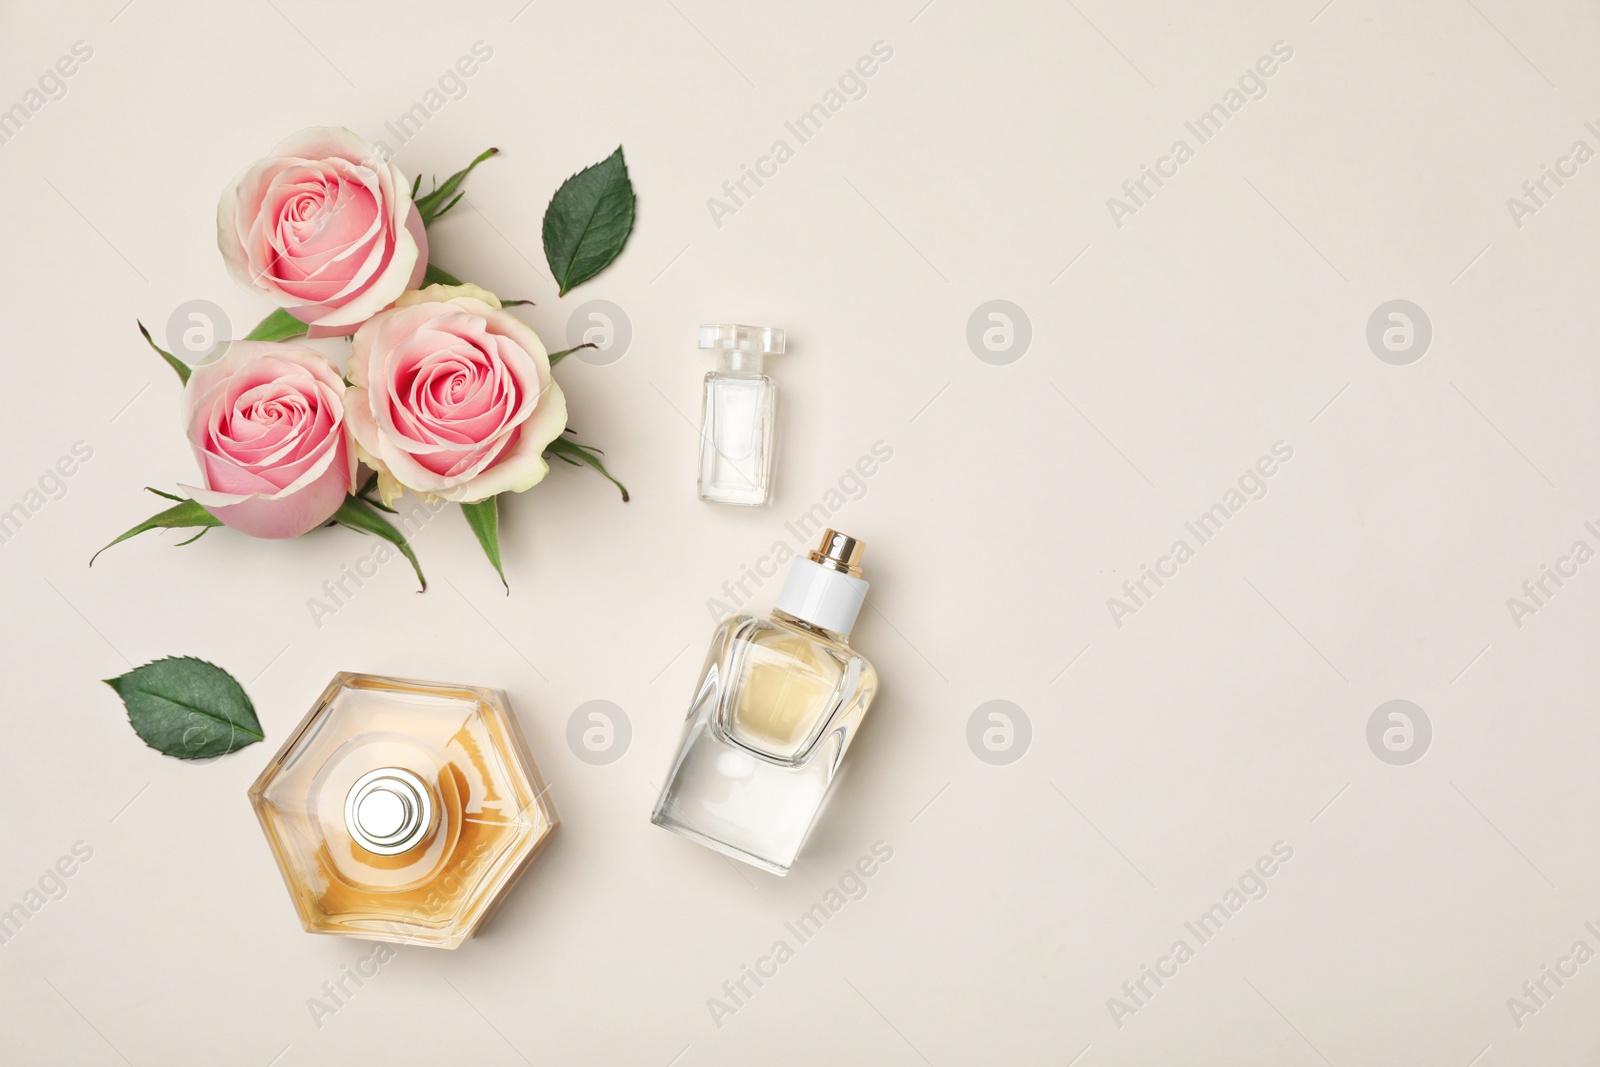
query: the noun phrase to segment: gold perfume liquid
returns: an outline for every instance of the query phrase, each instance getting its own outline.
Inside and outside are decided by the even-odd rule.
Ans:
[[[849,645],[848,635],[866,595],[867,583],[860,578],[861,541],[827,530],[819,548],[795,562],[772,615],[735,614],[723,620],[714,635],[686,720],[680,747],[651,821],[726,854],[782,876],[791,868],[819,814],[878,687],[876,671]]]
[[[776,626],[749,626],[742,629],[742,669],[731,692],[729,732],[753,748],[789,759],[799,752],[831,706],[845,676],[845,665],[851,653],[838,654],[825,635],[804,630],[795,620],[776,617]]]
[[[480,927],[555,829],[558,821],[502,692],[341,673],[251,789],[251,798],[306,930],[397,942],[456,947]]]

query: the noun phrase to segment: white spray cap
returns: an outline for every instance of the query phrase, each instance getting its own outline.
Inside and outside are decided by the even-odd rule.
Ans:
[[[865,548],[864,542],[833,530],[824,530],[819,546],[806,556],[792,561],[786,583],[775,604],[778,610],[824,630],[848,636],[864,602],[869,586],[862,578],[859,563]]]

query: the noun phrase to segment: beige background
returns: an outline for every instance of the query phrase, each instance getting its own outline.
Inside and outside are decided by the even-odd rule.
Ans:
[[[1487,0],[986,4],[958,0],[763,6],[712,0],[442,4],[98,0],[0,8],[0,108],[12,105],[78,40],[94,54],[0,151],[7,365],[0,509],[20,500],[77,440],[94,455],[0,550],[0,645],[7,683],[0,910],[20,901],[77,841],[93,855],[0,951],[0,1059],[19,1064],[633,1063],[1510,1065],[1592,1063],[1599,1052],[1600,961],[1516,1021],[1506,1002],[1600,926],[1596,694],[1600,563],[1587,563],[1519,626],[1506,601],[1600,525],[1593,284],[1600,164],[1591,160],[1518,226],[1506,202],[1600,125],[1594,5]],[[194,470],[175,420],[176,383],[134,333],[197,297],[218,302],[242,332],[268,309],[228,280],[214,248],[213,205],[230,176],[301,125],[342,124],[379,139],[478,40],[494,55],[396,156],[406,173],[447,173],[489,144],[503,148],[433,235],[439,262],[513,297],[554,348],[587,299],[624,308],[634,337],[618,361],[561,367],[575,425],[635,492],[627,506],[598,478],[566,468],[504,508],[509,599],[452,511],[417,536],[430,591],[394,562],[318,628],[307,602],[373,543],[337,529],[274,545],[221,531],[184,550],[153,534],[84,562]],[[333,673],[344,668],[500,686],[509,691],[565,825],[485,933],[456,953],[404,949],[330,1017],[308,1004],[372,946],[302,934],[244,796],[248,784]],[[786,881],[740,869],[646,821],[711,624],[706,606],[880,440],[894,453],[833,522],[866,540],[873,597],[855,636],[886,682],[823,825]],[[764,512],[702,506],[693,494],[702,320],[784,325],[778,497]],[[171,653],[202,655],[234,671],[257,701],[268,742],[200,767],[144,749],[101,679]],[[636,233],[611,271],[559,300],[541,255],[539,217],[559,181],[622,143],[641,199]],[[1119,627],[1106,604],[1280,440],[1294,451],[1266,487]],[[880,840],[894,858],[720,1028],[706,1006]],[[893,58],[720,227],[706,204],[880,40]],[[605,766],[582,763],[566,745],[567,717],[589,700],[613,701],[631,720],[631,747]],[[1365,739],[1374,708],[1413,700],[1433,724],[1427,754],[1405,767],[1380,761]],[[1409,366],[1381,362],[1364,336],[1369,315],[1394,298],[1425,310],[1433,343]],[[964,337],[970,314],[993,298],[1024,309],[1033,342],[1008,366],[978,360]],[[987,700],[1013,701],[1032,725],[1021,759],[993,766],[968,748],[968,719]],[[1294,53],[1208,144],[1184,129],[1281,40]],[[1293,856],[1206,945],[1185,930],[1279,841]],[[1106,202],[1181,137],[1195,154],[1119,228]],[[1107,1003],[1183,937],[1195,956],[1120,1021]]]

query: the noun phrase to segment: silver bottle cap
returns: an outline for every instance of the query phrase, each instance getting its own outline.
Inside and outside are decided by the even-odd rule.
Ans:
[[[405,768],[385,767],[369,772],[356,781],[347,794],[344,812],[346,827],[356,843],[369,852],[380,855],[394,855],[407,851],[419,843],[432,827],[434,815],[431,792],[421,778]]]

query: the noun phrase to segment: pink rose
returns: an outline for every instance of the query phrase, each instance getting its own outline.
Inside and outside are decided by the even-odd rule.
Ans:
[[[504,491],[524,491],[541,481],[549,469],[541,454],[567,425],[564,395],[553,379],[546,350],[533,330],[502,309],[496,296],[474,286],[434,286],[402,296],[392,309],[374,316],[355,333],[349,367],[350,424],[362,461],[378,470],[382,499],[391,503],[405,488],[461,503],[477,502]]]
[[[403,174],[380,156],[372,144],[342,128],[316,127],[301,131],[278,145],[272,154],[241,173],[222,195],[218,210],[218,243],[230,273],[243,285],[258,292],[312,327],[311,337],[345,335],[421,281],[427,265],[427,235]]]
[[[192,497],[226,525],[260,538],[297,537],[328,520],[354,489],[356,466],[345,423],[345,386],[337,370],[319,353],[298,345],[270,342],[232,341],[193,369],[182,399],[187,435],[201,468],[203,488],[183,487]]]

